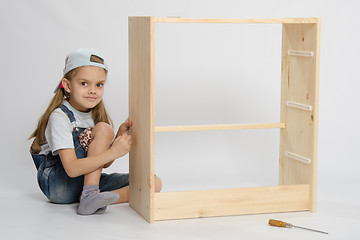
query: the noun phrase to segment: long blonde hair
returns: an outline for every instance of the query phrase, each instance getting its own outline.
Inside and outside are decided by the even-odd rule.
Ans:
[[[69,98],[68,94],[65,94],[65,91],[62,89],[58,89],[55,94],[45,112],[41,117],[35,130],[31,135],[28,140],[35,137],[31,147],[31,152],[36,154],[40,152],[43,144],[47,143],[45,135],[45,130],[50,116],[53,111],[61,105],[64,99],[68,100]],[[92,117],[95,124],[101,122],[109,123],[112,127],[113,125],[112,121],[110,117],[107,112],[102,99],[99,104],[95,106],[92,110]],[[75,68],[63,76],[70,81],[77,73],[79,68]],[[90,61],[99,63],[103,63],[102,59],[92,54]]]

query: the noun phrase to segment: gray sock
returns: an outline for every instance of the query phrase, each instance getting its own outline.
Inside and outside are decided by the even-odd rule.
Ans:
[[[104,192],[100,193],[99,188],[98,186],[94,185],[88,185],[83,187],[83,190],[80,199],[80,203],[78,209],[78,214],[81,215],[90,215],[95,213],[101,213],[105,212],[107,206],[115,202],[119,199],[119,194],[111,192]]]
[[[107,207],[107,206],[100,208],[97,210],[96,210],[94,214],[102,214],[106,211]]]

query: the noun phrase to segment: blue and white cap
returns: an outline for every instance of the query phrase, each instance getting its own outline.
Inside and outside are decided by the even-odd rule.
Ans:
[[[84,66],[95,66],[100,67],[106,70],[107,71],[108,70],[106,65],[104,64],[90,61],[91,56],[94,55],[100,58],[104,61],[104,60],[100,55],[95,49],[94,49],[81,48],[76,50],[67,56],[65,62],[65,66],[63,71],[63,75],[76,68]]]

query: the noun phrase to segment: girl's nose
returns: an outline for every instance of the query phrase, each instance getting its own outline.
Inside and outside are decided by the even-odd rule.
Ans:
[[[91,87],[89,90],[89,94],[96,94],[96,91],[94,87]]]

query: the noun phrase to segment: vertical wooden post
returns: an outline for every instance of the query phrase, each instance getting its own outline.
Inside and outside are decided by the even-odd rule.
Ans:
[[[305,184],[310,184],[310,211],[316,212],[317,157],[318,143],[318,113],[319,91],[319,72],[320,40],[320,19],[317,19],[317,23],[307,23],[303,24],[291,23],[284,23],[282,33],[282,69],[281,112],[281,122],[285,123],[287,127],[280,130],[280,166],[279,181],[280,185]],[[306,51],[309,56],[293,55],[288,55],[288,50],[302,51]],[[305,163],[310,159],[311,163]]]
[[[132,135],[134,140],[131,152],[129,157],[130,173],[130,194],[129,205],[150,223],[154,223],[154,191],[155,187],[154,183],[155,179],[154,174],[154,83],[154,17],[129,17],[129,120],[133,122],[132,131]]]

